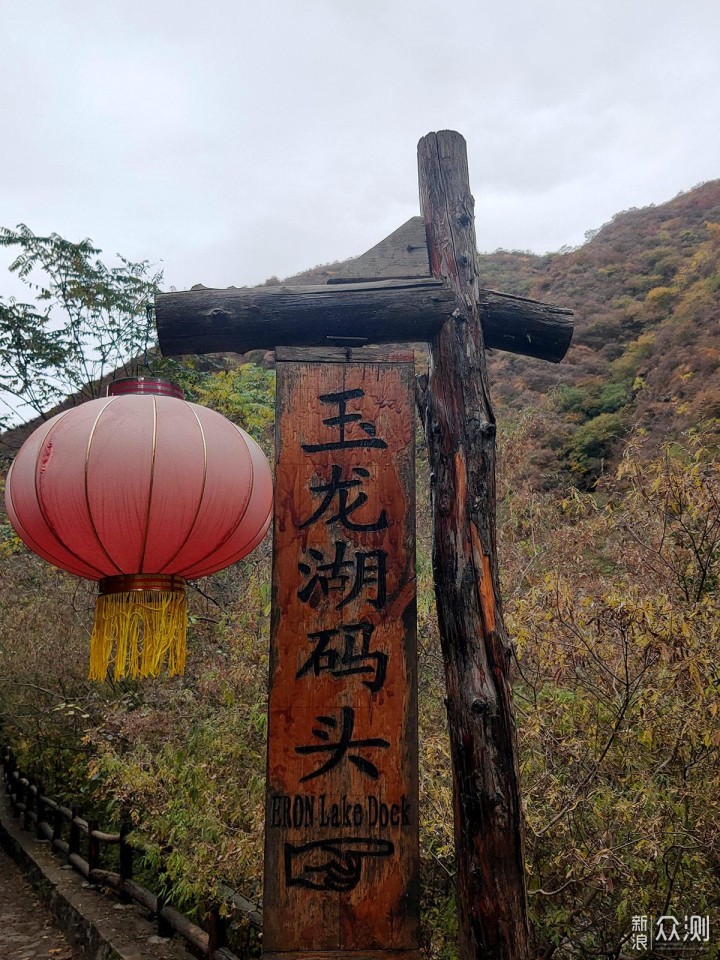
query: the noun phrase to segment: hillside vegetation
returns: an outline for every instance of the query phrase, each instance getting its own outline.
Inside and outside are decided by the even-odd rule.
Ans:
[[[498,420],[531,411],[543,417],[543,426],[531,446],[522,472],[535,487],[547,489],[561,480],[590,487],[605,467],[616,462],[624,439],[633,431],[648,435],[653,447],[696,428],[717,432],[720,399],[720,181],[712,181],[659,206],[624,212],[597,231],[590,231],[588,242],[575,251],[541,256],[503,252],[481,256],[481,275],[487,287],[556,303],[574,309],[576,329],[570,351],[559,366],[508,355],[495,355],[491,365]]]
[[[491,357],[491,372],[499,429],[499,534],[505,615],[516,646],[515,704],[519,729],[530,900],[535,956],[550,959],[632,956],[632,917],[710,915],[714,941],[720,898],[720,675],[718,671],[720,543],[720,467],[716,456],[720,416],[720,187],[717,180],[660,206],[621,213],[578,249],[544,256],[504,251],[481,255],[481,272],[488,287],[573,307],[577,331],[567,359],[556,366],[507,355]],[[5,523],[0,542],[0,733],[54,794],[111,823],[128,813],[146,853],[146,869],[160,877],[173,901],[200,917],[225,881],[252,898],[261,890],[270,566],[268,541],[247,561],[191,587],[188,670],[184,678],[90,684],[85,679],[94,589],[32,557]],[[427,466],[418,434],[418,582],[424,953],[427,958],[454,958],[452,810],[442,667],[432,593]],[[190,366],[172,368],[192,399],[214,406],[272,449],[273,371],[249,364],[212,374]],[[693,956],[714,956],[709,943]],[[316,276],[332,275],[332,266],[313,271]],[[240,929],[235,948],[247,944]]]

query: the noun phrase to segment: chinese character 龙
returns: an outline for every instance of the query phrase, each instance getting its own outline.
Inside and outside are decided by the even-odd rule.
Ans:
[[[349,500],[349,490],[362,485],[364,480],[370,476],[368,469],[357,467],[351,469],[356,478],[342,479],[342,466],[333,463],[331,470],[331,477],[329,481],[310,487],[311,493],[323,495],[323,500],[313,514],[299,525],[300,530],[321,519],[331,506],[336,496],[338,501],[338,510],[324,521],[329,524],[339,520],[345,529],[364,532],[384,530],[388,525],[386,513],[384,508],[375,522],[359,523],[352,520],[350,515],[365,504],[369,498],[361,490],[350,503]]]

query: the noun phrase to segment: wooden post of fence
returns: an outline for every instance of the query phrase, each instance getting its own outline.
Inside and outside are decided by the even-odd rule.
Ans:
[[[227,945],[227,927],[225,918],[220,915],[219,906],[215,901],[210,908],[207,917],[207,930],[209,938],[208,951],[209,960],[214,960],[216,952]]]
[[[32,816],[35,806],[36,790],[34,782],[28,778],[26,790],[25,807],[21,823],[24,830],[29,830],[32,822]]]
[[[8,749],[5,767],[5,778],[6,788],[10,799],[12,816],[17,817],[17,797],[13,782],[15,771],[16,773],[16,763],[14,753]]]
[[[60,809],[60,805],[57,803],[53,811],[52,838],[51,844],[54,849],[56,842],[62,838],[62,829],[63,817]]]
[[[23,791],[24,795],[23,800],[23,807],[20,818],[20,825],[22,830],[27,830],[29,822],[28,813],[32,803],[31,783],[28,777],[24,777],[25,782]]]
[[[89,872],[100,868],[100,842],[97,837],[93,835],[99,828],[99,824],[97,820],[93,819],[88,821],[88,858]]]
[[[120,890],[120,896],[122,901],[126,903],[129,898],[124,888],[124,881],[133,879],[133,851],[131,846],[127,841],[127,836],[130,832],[132,828],[130,821],[126,814],[122,814],[120,829],[119,858]]]
[[[169,898],[167,888],[170,882],[166,879],[164,882],[165,890],[158,892],[157,897],[156,917],[157,925],[157,932],[159,937],[170,938],[174,936],[174,929],[170,923],[166,920],[162,913],[164,907]]]
[[[72,807],[72,815],[70,823],[68,842],[68,860],[71,855],[80,853],[80,829],[77,820],[80,812],[76,807]]]
[[[19,819],[21,815],[21,810],[20,808],[23,802],[23,788],[22,779],[19,774],[19,772],[16,768],[13,772],[13,774],[16,784],[13,796],[12,813],[14,819]]]
[[[37,783],[36,808],[36,838],[40,840],[44,837],[41,827],[44,820],[45,812],[45,794],[43,782],[39,781]]]

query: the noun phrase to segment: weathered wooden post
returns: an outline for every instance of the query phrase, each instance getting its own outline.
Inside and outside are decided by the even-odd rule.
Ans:
[[[414,511],[414,355],[363,355],[363,351],[332,349],[277,350],[276,477],[268,751],[263,951],[267,959],[372,956],[417,957],[419,904],[416,641]]]
[[[124,809],[121,813],[121,819],[119,833],[119,869],[120,883],[119,887],[120,897],[122,902],[128,902],[131,900],[125,890],[124,883],[126,880],[131,881],[133,877],[133,848],[128,842],[127,838],[128,834],[132,832],[132,824],[128,812]]]
[[[99,831],[99,821],[96,819],[88,820],[88,871],[91,872],[101,868],[101,850],[100,841],[96,835]]]
[[[420,193],[432,273],[456,293],[456,311],[431,341],[429,378],[419,386],[419,403],[422,408],[430,461],[433,520],[433,564],[440,633],[446,674],[447,702],[452,755],[457,867],[457,888],[462,958],[526,958],[528,931],[518,764],[509,675],[511,652],[502,618],[496,548],[495,457],[496,426],[490,400],[482,328],[482,304],[478,272],[472,198],[469,185],[465,142],[459,134],[446,131],[426,136],[419,144]]]
[[[528,933],[517,757],[509,678],[510,650],[501,614],[495,539],[495,424],[489,397],[484,350],[493,347],[557,362],[565,355],[572,335],[571,311],[481,289],[477,269],[473,213],[464,140],[458,133],[429,134],[418,144],[422,218],[414,218],[372,250],[341,268],[328,285],[191,291],[159,295],[156,310],[161,349],[166,355],[277,348],[277,455],[266,833],[264,950],[268,960],[394,957],[409,960],[417,955],[417,782],[411,362],[396,351],[367,353],[363,345],[430,341],[430,373],[417,384],[417,401],[423,413],[432,476],[434,565],[439,622],[446,673],[453,770],[461,957],[526,960]]]

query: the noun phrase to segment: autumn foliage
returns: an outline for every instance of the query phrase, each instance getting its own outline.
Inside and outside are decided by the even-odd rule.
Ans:
[[[500,252],[480,258],[487,286],[558,302],[576,310],[577,335],[566,362],[556,366],[507,355],[491,358],[500,451],[498,526],[506,622],[515,646],[515,707],[518,724],[534,953],[540,958],[629,957],[632,916],[710,914],[715,940],[720,906],[720,617],[720,470],[717,454],[720,395],[718,332],[720,285],[720,183],[715,181],[661,206],[620,215],[577,250],[543,256]],[[134,823],[134,840],[146,850],[145,868],[159,877],[173,901],[199,917],[227,883],[252,898],[261,892],[270,562],[268,543],[248,560],[191,588],[188,672],[184,678],[90,684],[84,679],[93,590],[30,556],[6,523],[0,529],[0,733],[55,794],[109,823],[127,813]],[[454,958],[452,807],[443,674],[432,591],[427,469],[418,435],[418,587],[424,951],[427,958]],[[192,399],[215,406],[272,450],[273,372],[247,363],[214,374],[196,366],[171,368]]]

